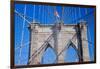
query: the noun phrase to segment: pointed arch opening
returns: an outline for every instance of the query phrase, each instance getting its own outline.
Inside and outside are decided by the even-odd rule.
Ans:
[[[75,62],[79,62],[79,56],[78,51],[74,44],[71,42],[68,46],[68,47],[65,51],[65,56],[64,61],[68,63]]]
[[[51,64],[55,63],[56,55],[56,54],[54,50],[50,44],[47,44],[47,47],[46,47],[41,59],[41,64]]]

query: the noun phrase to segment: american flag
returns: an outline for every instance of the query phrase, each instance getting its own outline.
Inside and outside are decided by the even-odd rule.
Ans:
[[[59,18],[60,17],[57,11],[56,12],[55,10],[54,15]]]

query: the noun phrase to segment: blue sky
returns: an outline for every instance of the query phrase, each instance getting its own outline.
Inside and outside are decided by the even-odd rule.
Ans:
[[[59,16],[62,17],[62,19],[64,22],[64,24],[74,24],[79,23],[79,20],[82,19],[86,20],[87,21],[88,29],[87,36],[88,34],[88,40],[92,42],[92,45],[88,44],[89,48],[90,56],[91,61],[93,61],[94,51],[94,32],[95,34],[94,29],[94,8],[86,8],[82,7],[84,8],[76,7],[64,6],[64,10],[63,13],[64,13],[63,17],[62,16],[62,6],[58,5],[57,5],[55,10],[57,11]],[[27,64],[28,61],[29,47],[30,33],[28,28],[28,24],[25,20],[24,29],[23,28],[24,19],[20,17],[16,14],[14,14],[15,16],[15,62],[16,66],[18,64]],[[27,21],[28,19],[31,23],[33,20],[33,19],[39,22],[41,23],[39,24],[54,24],[56,21],[56,16],[54,14],[54,6],[47,5],[43,6],[45,5],[38,5],[26,4],[26,14],[24,15],[28,16]],[[48,48],[44,54],[42,58],[43,58],[43,61],[40,62],[44,64],[47,63],[54,63],[55,57],[56,57],[54,51],[50,48]],[[65,56],[65,61],[67,62],[71,62],[76,61],[76,59],[78,60],[75,50],[71,47],[66,51],[67,55]],[[23,14],[24,14],[24,12],[25,4],[15,4],[15,10],[20,13]],[[22,47],[21,54],[20,58],[19,56],[20,52],[20,48],[19,47],[21,46],[21,42],[22,43],[24,47]],[[22,30],[24,33],[23,37],[22,36]],[[66,56],[69,56],[69,57],[66,58]],[[49,54],[47,53],[52,52]],[[72,54],[74,55],[69,55]],[[23,39],[22,41],[22,37]]]

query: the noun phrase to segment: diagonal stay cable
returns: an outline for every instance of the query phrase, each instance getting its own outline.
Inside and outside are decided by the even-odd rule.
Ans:
[[[77,35],[75,34],[72,38],[72,39],[70,39],[66,46],[65,47],[57,56],[59,56],[61,55],[64,50],[66,50],[66,47],[67,49],[69,45],[71,41],[71,40],[75,38],[74,37]],[[55,62],[57,59],[57,57],[56,57]]]
[[[23,15],[17,11],[15,10],[14,12],[22,18],[26,20],[25,21],[30,25],[30,21],[28,21],[25,17],[25,15]]]
[[[76,22],[92,14],[93,14],[94,11],[91,11],[85,15],[82,16],[78,18],[71,22]]]
[[[95,45],[93,44],[95,43],[92,43],[91,38],[90,32],[89,29],[89,25],[88,27],[89,23],[87,26],[88,36],[89,37],[88,40],[85,41],[89,41],[87,42],[91,44],[89,45],[92,46],[92,44]],[[85,9],[85,13],[87,16],[88,11],[86,7]]]
[[[24,18],[28,18],[33,19],[33,18],[27,15],[25,15],[22,13],[21,12],[19,13],[16,9],[14,12],[17,14],[18,13],[22,15],[21,16],[25,17],[24,16],[26,17]],[[17,12],[17,13],[16,13],[16,12]]]
[[[24,35],[24,31],[25,21],[25,17],[24,15],[23,20],[22,30],[21,39],[21,47],[23,45]],[[19,58],[18,63],[19,65],[21,61],[20,62],[21,56],[22,48],[20,48],[19,54]],[[26,14],[26,9],[27,11],[26,6],[25,4],[24,10],[24,14]]]
[[[30,59],[34,57],[38,54],[43,50],[43,47],[44,49],[47,43],[48,42],[49,42],[52,37],[53,34],[51,34],[47,39],[38,50],[35,51],[32,55],[31,57],[30,55]]]
[[[88,42],[88,43],[93,45],[95,44],[91,41],[84,39],[83,40]]]
[[[34,52],[30,58],[29,62],[30,64],[31,58],[32,60],[35,56],[36,58],[36,55],[40,53],[47,45],[44,44],[47,44],[48,41],[46,41],[51,39],[49,38],[53,35],[51,34],[52,35],[48,37],[48,38],[39,49]]]
[[[45,11],[47,11],[48,16],[52,19],[55,17],[51,15],[52,14],[52,12],[50,12],[50,9],[53,10],[51,9],[52,7],[51,8],[48,6],[48,8],[45,8]],[[48,9],[49,7],[50,9]],[[54,9],[53,9],[54,10]],[[54,14],[54,13],[53,14]]]
[[[67,50],[65,49],[69,47],[68,46],[73,38],[77,35],[76,34],[72,37],[71,41],[70,39],[69,41],[65,47],[57,56],[60,56],[64,50]],[[91,43],[90,41],[86,40],[87,41]],[[56,57],[55,62],[57,59]],[[78,55],[79,57],[79,54]]]
[[[22,48],[31,43],[29,42],[26,43],[21,46],[16,47],[15,50],[20,49],[18,48]]]
[[[73,38],[74,40],[74,37],[77,35],[75,34],[72,38],[72,39],[69,40],[68,45],[66,45],[64,49],[58,54],[58,56],[64,51],[71,41]]]
[[[80,57],[80,53],[78,52],[76,47],[74,43],[72,46],[76,52],[77,54],[77,56],[75,57],[79,58]]]

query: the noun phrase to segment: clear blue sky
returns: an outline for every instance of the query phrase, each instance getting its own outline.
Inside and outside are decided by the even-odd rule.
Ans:
[[[88,40],[92,42],[93,43],[90,48],[90,44],[89,43],[89,47],[90,57],[91,61],[93,61],[94,57],[93,58],[94,54],[94,32],[95,34],[94,29],[94,16],[93,11],[94,13],[94,8],[80,8],[80,12],[79,9],[79,7],[70,7],[68,6],[64,7],[64,13],[63,18],[62,15],[62,6],[58,5],[56,7],[56,11],[57,11],[61,19],[62,16],[62,18],[64,22],[64,24],[74,24],[79,22],[79,18],[83,19],[87,21],[88,29],[89,27],[88,36]],[[19,64],[18,62],[20,59],[20,64],[27,64],[28,60],[29,46],[28,42],[29,42],[30,35],[29,31],[27,27],[28,27],[28,23],[26,22],[25,21],[24,31],[23,42],[22,44],[26,45],[22,48],[21,55],[21,59],[19,56],[20,50],[21,49],[17,47],[20,47],[21,43],[22,34],[23,26],[23,19],[17,15],[15,13],[15,64]],[[26,14],[24,15],[31,17],[26,19],[29,20],[31,23],[34,18],[35,20],[40,22],[40,24],[54,24],[56,22],[56,18],[54,14],[54,8],[53,6],[49,6],[37,5],[27,4],[26,7]],[[54,63],[55,57],[56,57],[54,51],[50,48],[48,48],[44,54],[43,57],[43,61],[41,63],[45,64],[46,63]],[[77,60],[75,59],[79,60],[78,59],[76,56],[78,55],[76,55],[76,52],[71,46],[67,51],[66,53],[68,54],[65,57],[65,61],[68,62],[74,62]],[[15,4],[15,10],[19,12],[20,13],[24,14],[24,12],[25,4]],[[89,37],[89,31],[90,33],[91,40]],[[90,15],[86,16],[86,13]],[[35,6],[35,11],[34,9]],[[72,55],[69,54],[74,54]],[[50,52],[52,53],[49,53]],[[67,59],[66,57],[67,56]]]

